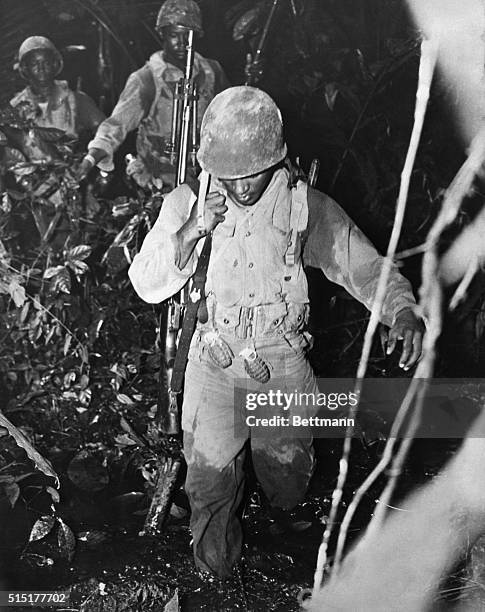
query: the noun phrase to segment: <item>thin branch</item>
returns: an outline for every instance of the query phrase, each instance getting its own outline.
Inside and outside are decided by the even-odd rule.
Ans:
[[[400,409],[408,408],[412,397],[417,394],[416,406],[403,442],[394,460],[389,481],[374,512],[374,517],[369,526],[362,542],[371,539],[382,525],[398,476],[401,472],[422,412],[426,388],[414,382],[420,377],[427,379],[432,377],[435,358],[435,347],[442,328],[442,289],[440,283],[438,248],[439,239],[447,226],[453,222],[458,214],[462,203],[470,191],[476,176],[481,167],[485,146],[484,131],[473,142],[469,156],[453,181],[445,196],[442,209],[428,235],[426,243],[431,246],[423,258],[423,283],[420,291],[421,299],[421,308],[428,322],[424,343],[423,358],[418,367],[407,395]],[[389,462],[396,439],[394,425],[399,424],[395,422],[381,461],[359,490],[358,495],[360,500],[368,488],[383,471]],[[452,301],[467,287],[477,268],[472,266],[466,273]],[[346,515],[344,521],[348,527],[350,518]],[[358,501],[351,504],[353,514]]]
[[[396,254],[395,257],[396,260],[400,260],[408,258],[426,252],[433,246],[427,242],[417,246],[407,249]]]
[[[464,276],[456,290],[450,302],[449,306],[449,310],[453,311],[465,297],[468,289],[474,277],[480,266],[479,262],[477,258],[475,258],[472,263],[467,269]]]
[[[411,57],[415,54],[415,48],[410,51],[407,51],[403,56],[399,57],[397,62],[393,64],[390,68],[381,72],[366,99],[356,120],[344,150],[330,186],[330,191],[333,191],[339,177],[348,155],[351,151],[351,146],[372,101],[378,92],[384,78],[392,74]]]
[[[435,41],[423,41],[420,65],[414,124],[409,146],[401,178],[401,182],[395,217],[386,257],[382,266],[369,322],[365,336],[362,354],[357,373],[357,379],[355,390],[359,397],[362,390],[363,381],[367,368],[374,335],[377,328],[386,294],[391,267],[401,233],[411,177],[423,127],[434,69],[436,64],[438,46]],[[319,551],[314,580],[314,594],[316,594],[322,583],[324,571],[327,561],[327,552],[347,477],[353,432],[353,428],[348,428],[346,435],[337,483],[332,495],[332,502],[329,519]],[[332,572],[337,573],[340,562],[340,556],[336,555]],[[358,404],[350,409],[349,419],[355,419],[358,408]],[[346,530],[341,529],[341,550],[343,550],[346,534]]]
[[[374,516],[369,525],[364,539],[372,538],[381,527],[387,512],[386,504],[389,504],[397,482],[414,437],[421,420],[421,416],[424,405],[425,395],[429,384],[429,380],[433,375],[436,353],[436,344],[442,330],[442,290],[438,273],[428,277],[424,277],[423,284],[429,284],[428,299],[425,309],[427,314],[428,324],[424,339],[423,357],[417,368],[412,384],[412,394],[416,399],[415,409],[412,414],[404,439],[392,465],[389,481],[381,496],[382,505],[376,506]],[[427,256],[434,260],[437,268],[438,261],[435,250]]]
[[[342,557],[347,533],[354,515],[362,499],[376,481],[384,472],[392,461],[393,454],[395,445],[397,441],[397,436],[405,420],[412,405],[412,401],[414,397],[414,389],[411,384],[401,405],[394,421],[380,461],[356,491],[342,521],[341,527],[337,543],[336,556]],[[381,497],[380,503],[383,502]]]

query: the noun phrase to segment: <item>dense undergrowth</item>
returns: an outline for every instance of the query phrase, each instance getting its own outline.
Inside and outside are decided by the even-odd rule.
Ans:
[[[0,115],[0,414],[17,427],[17,438],[0,422],[0,535],[10,550],[8,559],[22,557],[39,566],[55,559],[71,560],[74,552],[73,532],[82,533],[83,522],[68,504],[79,495],[105,495],[106,500],[137,492],[125,501],[136,514],[146,510],[162,443],[154,426],[159,358],[157,340],[158,308],[143,304],[133,292],[126,270],[162,204],[162,197],[127,182],[119,171],[108,189],[98,182],[77,185],[74,172],[82,147],[58,131],[35,128],[35,117],[6,109]],[[319,187],[337,199],[382,250],[386,246],[413,115],[420,34],[410,25],[400,0],[342,1],[297,0],[281,5],[270,33],[261,84],[282,106],[291,156],[307,169],[313,156],[321,160]],[[444,104],[455,94],[436,84],[412,183],[401,250],[420,246],[439,208],[443,192],[460,164],[463,155]],[[317,342],[312,357],[318,375],[354,375],[367,317],[366,311],[311,270],[312,326]],[[112,63],[119,39],[137,38],[127,49],[135,66],[157,41],[142,35],[154,10],[151,2],[139,2],[139,13],[129,1],[104,3],[77,2],[68,30],[89,45],[104,22],[117,36],[109,41],[112,73],[101,82],[111,84],[110,97],[126,75]],[[208,0],[201,7],[213,17],[204,46],[217,51],[234,82],[242,79],[245,53],[256,46],[266,17],[266,2],[230,2],[228,7]],[[481,277],[477,279],[459,314],[450,319],[443,337],[438,372],[447,375],[478,372],[483,362],[482,340],[485,314]],[[376,343],[368,374],[386,377],[398,371]],[[44,16],[43,28],[53,38],[58,17],[74,3],[55,0],[60,9]],[[420,255],[403,260],[403,270],[418,288]],[[480,193],[471,199],[449,237],[475,214]],[[36,448],[53,464],[61,482],[31,450]],[[35,542],[52,536],[55,540],[48,550],[35,550]],[[87,81],[99,96],[107,94],[100,82]],[[20,7],[12,7],[7,17],[18,23]],[[16,29],[3,43],[13,50]],[[28,15],[39,9],[29,4]],[[19,85],[10,75],[9,86]]]

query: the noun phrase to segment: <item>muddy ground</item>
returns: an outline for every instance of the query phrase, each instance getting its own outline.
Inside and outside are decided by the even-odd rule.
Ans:
[[[25,548],[21,557],[16,546],[29,526],[28,516],[16,513],[6,572],[7,587],[13,590],[67,590],[70,594],[69,606],[60,609],[83,612],[154,611],[174,610],[193,611],[298,611],[300,599],[312,584],[317,552],[329,508],[340,451],[340,441],[317,441],[318,464],[306,501],[294,512],[288,525],[282,526],[270,519],[257,483],[251,478],[244,511],[245,557],[239,576],[223,584],[198,576],[192,562],[186,502],[182,489],[175,495],[175,504],[163,535],[158,538],[139,537],[148,501],[141,491],[130,491],[114,497],[105,490],[98,493],[84,493],[67,482],[58,512],[76,535],[76,551],[70,563],[59,556],[57,539],[53,533]],[[430,478],[456,446],[456,441],[436,441],[432,444],[417,441],[394,504],[398,507],[399,498],[416,483]],[[348,491],[361,482],[379,454],[379,442],[366,446],[357,440]],[[377,492],[370,492],[353,525],[349,538],[354,538],[369,519]],[[461,594],[457,588],[449,587],[444,596],[454,599]]]

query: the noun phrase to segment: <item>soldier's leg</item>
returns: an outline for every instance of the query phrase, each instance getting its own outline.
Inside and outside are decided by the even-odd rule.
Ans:
[[[271,506],[287,510],[291,509],[303,500],[313,471],[314,461],[314,456],[311,439],[282,439],[252,438],[251,443],[253,464],[256,475]]]
[[[264,430],[260,430],[251,437],[251,444],[253,463],[256,475],[271,505],[278,508],[291,509],[303,500],[314,466],[314,455],[311,434],[306,438],[299,439],[290,437],[286,438],[265,435]],[[267,386],[290,393],[296,390],[310,396],[318,393],[315,377],[306,356],[303,339],[299,336],[295,336],[292,341],[270,344],[260,351],[271,365],[274,382]],[[299,414],[303,416],[310,416],[316,411],[311,402],[307,405],[291,407],[289,411],[279,413],[287,418],[291,414]]]
[[[188,363],[186,375],[183,424],[184,430],[184,452],[188,466],[186,488],[192,510],[191,525],[195,563],[199,569],[212,572],[221,577],[228,576],[241,555],[242,532],[238,511],[243,496],[244,482],[243,466],[245,437],[234,438],[234,387],[232,374],[206,362],[193,360]]]
[[[245,452],[243,447],[225,466],[213,465],[210,457],[196,448],[201,446],[192,434],[185,434],[184,449],[188,467],[186,483],[186,489],[192,510],[190,523],[193,539],[194,560],[199,569],[213,573],[221,577],[229,576],[233,567],[240,560],[242,544],[242,531],[238,510],[242,501],[244,489],[244,480],[243,465]]]

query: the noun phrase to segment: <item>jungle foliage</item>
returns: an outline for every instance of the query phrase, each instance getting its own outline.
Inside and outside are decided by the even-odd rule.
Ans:
[[[103,192],[100,185],[77,185],[73,171],[80,155],[74,143],[57,130],[38,128],[28,112],[16,113],[5,106],[0,115],[0,373],[1,411],[28,440],[64,471],[69,462],[69,480],[84,491],[98,491],[113,484],[113,494],[124,493],[122,482],[127,473],[140,475],[139,487],[150,493],[162,443],[154,427],[158,349],[156,335],[158,309],[140,303],[127,278],[128,266],[161,206],[162,197],[124,181],[121,170],[115,177],[116,188]],[[260,86],[270,91],[283,109],[291,154],[306,170],[314,155],[323,163],[318,186],[338,200],[382,249],[392,221],[400,174],[412,124],[420,35],[409,21],[402,0],[281,0],[267,40]],[[74,86],[80,76],[88,91],[110,110],[128,73],[160,45],[150,29],[160,2],[133,0],[63,0],[17,3],[4,0],[6,20],[0,27],[2,57],[12,58],[22,39],[29,34],[46,34],[62,47],[78,43],[87,46],[85,67],[70,54],[65,75]],[[420,245],[439,207],[444,189],[460,164],[462,153],[443,103],[450,94],[437,84],[413,180],[402,250]],[[25,444],[13,441],[4,428],[0,449],[0,497],[6,508],[29,508],[27,536],[57,525],[62,550],[73,551],[69,533],[54,516],[59,494],[51,473],[40,484]],[[208,24],[201,48],[222,61],[234,83],[243,81],[246,54],[256,50],[271,2],[200,0]],[[339,327],[333,342],[332,358],[356,362],[365,314],[346,299],[333,299],[330,320]],[[480,288],[465,312],[472,343],[480,343],[485,318]],[[22,85],[6,61],[0,71],[4,86],[4,102]],[[412,279],[418,266],[413,259],[407,269]]]

